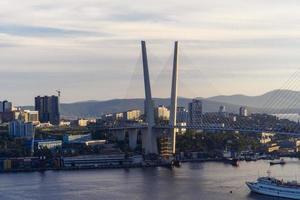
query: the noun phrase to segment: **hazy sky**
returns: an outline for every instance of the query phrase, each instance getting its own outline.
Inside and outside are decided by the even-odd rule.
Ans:
[[[1,98],[12,100],[16,105],[33,104],[34,95],[54,94],[56,89],[62,89],[62,102],[71,102],[85,100],[101,100],[117,98],[143,97],[142,71],[140,49],[140,39],[147,39],[151,76],[154,96],[169,97],[173,41],[178,39],[180,44],[179,69],[180,82],[179,95],[189,97],[200,96],[204,97],[216,95],[240,93],[250,95],[256,95],[280,87],[300,66],[300,0],[227,0],[215,0],[113,0],[3,0],[0,3],[0,84]]]

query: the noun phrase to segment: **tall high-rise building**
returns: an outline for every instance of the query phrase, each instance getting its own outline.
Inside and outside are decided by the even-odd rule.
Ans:
[[[197,99],[193,99],[191,103],[190,102],[188,106],[189,118],[189,124],[193,126],[200,125],[202,124],[202,101],[201,101]]]
[[[221,114],[226,112],[226,107],[223,105],[222,104],[219,108],[219,113],[221,113]]]
[[[53,96],[45,96],[43,97],[39,96],[35,97],[35,110],[39,112],[39,120],[41,123],[45,123],[49,122],[53,125],[59,125],[60,121],[59,101],[59,97],[57,96],[51,95]]]
[[[14,120],[14,114],[12,110],[12,103],[6,100],[4,101],[0,101],[0,122],[10,122],[10,121]]]
[[[188,110],[184,107],[177,107],[177,115],[176,119],[177,123],[187,123],[188,121],[189,115]]]
[[[240,106],[239,113],[240,116],[247,117],[248,115],[248,111],[246,107],[242,106],[241,108]]]
[[[12,110],[12,103],[6,100],[4,101],[0,101],[0,112],[11,112]]]

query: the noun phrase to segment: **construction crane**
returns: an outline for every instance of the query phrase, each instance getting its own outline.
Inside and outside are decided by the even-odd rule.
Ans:
[[[56,90],[58,97],[62,96],[61,95],[61,91],[60,90]]]

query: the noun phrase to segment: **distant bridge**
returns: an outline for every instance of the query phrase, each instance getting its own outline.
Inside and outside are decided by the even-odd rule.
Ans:
[[[230,132],[251,133],[263,133],[261,132],[270,133],[274,133],[274,134],[300,137],[300,133],[294,132],[290,132],[278,130],[262,129],[241,128],[227,127],[216,127],[196,125],[197,126],[184,126],[178,125],[174,126],[166,125],[155,125],[152,129],[161,130],[184,129],[191,130],[215,131],[216,132]],[[147,129],[149,127],[145,124],[140,125],[117,126],[108,127],[98,126],[93,126],[99,130],[104,130],[113,131],[124,130],[124,131],[128,130],[132,130],[136,129],[141,130]]]

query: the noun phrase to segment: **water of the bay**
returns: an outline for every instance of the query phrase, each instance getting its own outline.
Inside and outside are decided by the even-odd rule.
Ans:
[[[270,166],[269,161],[245,162],[240,162],[240,167],[234,167],[228,164],[212,162],[202,163],[184,163],[181,168],[176,168],[172,170],[164,168],[126,169],[93,170],[71,171],[49,171],[42,173],[38,172],[26,173],[18,173],[0,174],[0,199],[7,200],[77,200],[81,199],[92,200],[152,200],[156,199],[169,200],[198,200],[202,199],[209,200],[224,200],[239,199],[243,200],[270,199],[275,199],[255,194],[251,194],[245,184],[245,181],[255,181],[259,175],[266,175],[266,171],[270,169],[273,175],[281,179],[291,180],[300,179],[300,161],[297,159],[287,159],[287,164],[283,166]]]

